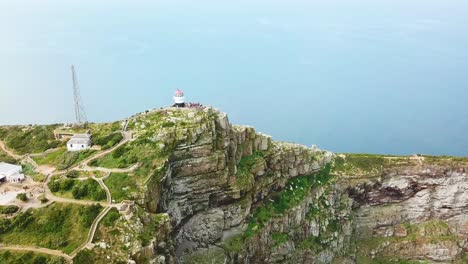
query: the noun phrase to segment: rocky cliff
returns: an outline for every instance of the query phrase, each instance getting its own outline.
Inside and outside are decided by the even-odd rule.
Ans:
[[[130,146],[138,147],[140,168],[135,173],[139,188],[132,196],[135,203],[113,227],[100,227],[98,239],[103,246],[95,251],[97,259],[112,259],[116,262],[130,260],[139,263],[391,263],[402,260],[448,263],[452,261],[462,262],[467,249],[467,178],[463,159],[449,164],[439,164],[403,157],[357,156],[337,156],[317,148],[273,141],[270,137],[256,132],[253,128],[231,125],[226,115],[211,108],[164,109],[132,117],[130,127],[135,133],[135,142]]]

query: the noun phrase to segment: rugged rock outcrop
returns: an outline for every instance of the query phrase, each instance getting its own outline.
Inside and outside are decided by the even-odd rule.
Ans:
[[[466,167],[454,167],[426,165],[393,168],[384,172],[382,179],[371,186],[365,185],[354,188],[351,195],[359,206],[355,211],[356,238],[364,242],[358,245],[360,251],[365,253],[366,257],[387,256],[399,256],[403,259],[420,260],[442,263],[448,263],[462,258],[468,249],[468,177],[466,173]]]
[[[231,125],[226,115],[211,108],[190,109],[166,109],[138,116],[130,123],[138,140],[149,141],[158,150],[157,161],[149,160],[145,171],[150,171],[149,176],[140,186],[141,192],[137,195],[134,216],[121,225],[125,228],[135,230],[136,222],[141,234],[135,235],[130,245],[130,258],[139,263],[395,263],[401,260],[446,263],[466,261],[468,224],[467,213],[468,194],[467,161],[442,164],[405,157],[334,155],[330,152],[295,144],[277,142],[249,127]],[[146,241],[145,246],[137,246],[139,240]],[[149,233],[154,238],[147,242]],[[124,235],[121,240],[128,241]]]
[[[273,142],[269,136],[259,134],[249,127],[233,127],[228,121],[227,116],[211,109],[206,109],[205,121],[178,131],[178,137],[186,139],[184,143],[176,146],[167,163],[165,175],[157,186],[148,187],[147,200],[161,199],[159,205],[150,209],[168,213],[171,217],[176,259],[180,262],[188,261],[186,257],[214,247],[221,248],[224,241],[232,237],[241,235],[247,226],[246,221],[254,208],[260,206],[267,199],[284,188],[289,179],[299,176],[316,173],[332,160],[332,154],[318,149],[292,144]],[[300,226],[312,201],[312,196],[294,210],[300,216],[296,216],[296,228]],[[260,246],[257,252],[247,253],[253,256],[261,251],[268,253]],[[304,240],[309,235],[304,233],[297,236]],[[160,193],[162,198],[151,197],[156,193]],[[287,230],[288,226],[283,225],[282,229]],[[227,260],[230,252],[225,253]],[[154,193],[154,189],[163,190]],[[319,226],[316,222],[311,226]],[[256,239],[249,239],[252,243]]]

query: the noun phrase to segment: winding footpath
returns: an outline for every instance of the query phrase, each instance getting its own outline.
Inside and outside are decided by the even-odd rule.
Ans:
[[[6,147],[6,145],[1,139],[0,141],[0,148],[7,154],[11,157],[17,160],[19,160],[23,158],[24,157],[23,155],[19,155],[15,153]]]
[[[131,140],[131,133],[123,130],[122,134],[124,138],[119,144],[105,151],[96,154],[84,160],[74,167],[68,170],[91,171],[99,171],[106,172],[105,176],[100,178],[92,177],[93,180],[97,181],[106,194],[106,202],[101,202],[81,200],[72,199],[55,196],[50,190],[47,185],[51,178],[49,176],[44,183],[45,195],[48,200],[50,201],[43,205],[47,206],[55,202],[62,203],[70,203],[84,205],[100,204],[104,208],[94,220],[90,227],[86,241],[72,252],[72,253],[68,255],[61,251],[32,246],[9,245],[7,246],[0,244],[0,250],[25,251],[29,251],[61,257],[65,259],[69,263],[73,263],[73,259],[81,250],[92,246],[94,237],[100,222],[113,207],[117,207],[117,204],[113,204],[110,189],[104,184],[104,179],[108,178],[112,172],[129,172],[134,170],[138,165],[137,163],[131,167],[124,169],[90,168],[87,163],[108,154],[117,148],[127,143]],[[37,166],[36,162],[28,155],[17,155],[6,147],[4,143],[0,139],[0,148],[11,157],[20,160],[24,160],[31,164],[36,168]],[[59,171],[51,175],[59,175],[65,173],[65,171]]]
[[[113,147],[89,157],[82,161],[77,165],[69,169],[70,170],[76,169],[80,167],[85,167],[89,164],[88,163],[94,160],[102,157],[110,153],[119,147],[131,141],[132,135],[130,132],[122,132],[123,139],[116,145]]]
[[[61,257],[65,259],[67,263],[73,263],[72,258],[72,257],[58,250],[54,250],[50,249],[31,246],[27,246],[11,245],[5,246],[1,244],[0,245],[0,250],[21,251],[32,252],[50,255]]]

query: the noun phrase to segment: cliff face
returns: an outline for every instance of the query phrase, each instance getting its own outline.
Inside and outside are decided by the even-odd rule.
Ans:
[[[358,241],[357,248],[361,253],[363,259],[369,258],[398,256],[403,259],[422,260],[433,262],[450,263],[462,258],[468,249],[468,178],[465,172],[468,167],[460,166],[444,166],[421,164],[416,166],[406,166],[393,168],[384,172],[381,179],[372,185],[366,184],[353,189],[352,196],[359,206],[355,211],[355,236]]]
[[[332,153],[320,150],[292,144],[273,142],[270,137],[257,133],[250,127],[232,127],[225,115],[209,109],[206,113],[208,117],[204,123],[178,131],[178,136],[187,139],[186,143],[176,146],[168,161],[166,171],[161,181],[154,182],[154,186],[148,186],[146,201],[160,200],[158,206],[150,209],[168,213],[171,219],[173,230],[174,254],[176,262],[188,262],[195,259],[213,255],[233,263],[267,260],[273,252],[277,261],[292,257],[295,249],[285,241],[280,244],[271,239],[273,235],[287,237],[291,236],[293,240],[304,241],[312,234],[318,234],[322,229],[326,230],[328,218],[324,216],[321,222],[306,218],[308,213],[320,200],[327,204],[327,213],[332,216],[336,207],[340,205],[341,195],[331,186],[321,186],[312,192],[306,191],[294,208],[285,208],[284,215],[273,216],[270,221],[260,222],[257,230],[247,240],[245,232],[249,226],[247,221],[257,208],[261,208],[281,192],[292,178],[317,173],[332,161]],[[237,247],[233,252],[225,250],[227,241],[234,241],[241,244],[240,239],[247,245],[246,250]],[[334,239],[334,234],[330,234],[330,239]],[[277,247],[270,251],[274,243]],[[153,189],[162,190],[154,193]],[[292,189],[296,186],[287,185]]]
[[[107,244],[119,245],[117,240],[125,242],[125,246],[113,246],[112,256],[124,259],[127,253],[136,263],[397,263],[401,260],[424,261],[446,263],[466,261],[468,224],[467,213],[467,160],[446,158],[423,160],[406,157],[394,157],[341,155],[335,156],[329,152],[294,144],[275,142],[268,136],[255,132],[254,128],[230,125],[226,115],[210,108],[198,109],[170,109],[135,117],[131,126],[139,140],[149,141],[159,154],[157,162],[150,159],[147,165],[148,176],[140,185],[140,192],[134,196],[137,204],[129,216],[120,220],[120,236]],[[158,115],[158,126],[153,126],[154,115]],[[98,252],[103,256],[110,254],[109,249]],[[101,233],[104,241],[106,234],[114,231],[105,230]]]

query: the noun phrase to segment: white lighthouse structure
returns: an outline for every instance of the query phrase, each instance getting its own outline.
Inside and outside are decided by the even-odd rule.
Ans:
[[[175,103],[175,107],[185,107],[185,99],[183,91],[182,91],[179,89],[177,89],[173,98],[173,99]]]

